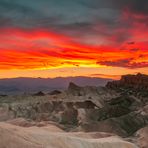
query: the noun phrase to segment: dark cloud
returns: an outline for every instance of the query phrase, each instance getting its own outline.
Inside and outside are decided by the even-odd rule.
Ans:
[[[0,0],[0,27],[9,27],[36,28],[52,29],[57,32],[66,33],[69,35],[74,36],[78,38],[84,38],[85,39],[91,36],[91,38],[98,38],[98,40],[102,40],[110,42],[115,42],[119,44],[126,41],[130,40],[132,35],[129,30],[133,27],[133,23],[148,24],[148,0],[88,0],[45,0]],[[128,16],[127,18],[124,18],[125,11]]]
[[[142,14],[146,14],[147,16],[148,12],[148,1],[146,0],[123,0],[121,1],[115,0],[116,2],[116,4],[121,5],[122,5],[123,8],[127,8],[128,9],[134,13]]]
[[[39,14],[39,13],[34,11],[34,10],[30,8],[23,5],[19,4],[14,0],[15,1],[1,0],[0,3],[0,26],[6,27],[21,26],[21,27],[23,26],[23,22],[28,19],[29,21],[29,18],[34,17],[34,18],[40,15]]]
[[[148,12],[148,1],[146,0],[93,0],[93,3],[92,0],[76,0],[78,1],[83,5],[84,5],[89,8],[95,8],[93,9],[104,8],[117,9],[121,10],[122,9],[127,8],[132,11],[136,13],[138,13],[147,14]]]
[[[110,61],[100,61],[96,63],[99,64],[108,66],[119,67],[132,68],[130,69],[134,68],[137,68],[148,67],[148,63],[146,62],[138,62],[140,63],[136,62],[133,62],[133,58],[127,58],[129,59],[125,59]]]
[[[65,24],[80,23],[91,22],[95,20],[103,20],[108,22],[113,20],[117,18],[118,14],[115,10],[102,7],[102,5],[99,5],[100,9],[95,10],[94,8],[90,9],[83,5],[81,0],[71,1],[73,0],[48,0],[50,1],[42,0],[43,1],[37,0],[12,0],[14,1],[6,0],[1,0],[0,3],[0,11],[1,16],[8,18],[12,18],[15,23],[21,24],[21,20],[32,19],[40,19],[38,20],[49,18],[56,18],[60,16],[60,18],[62,18],[59,23],[61,24]],[[85,0],[85,2],[90,2],[89,0]]]
[[[148,1],[146,0],[110,0],[109,2],[106,0],[103,2],[108,5],[105,6],[112,8],[121,10],[126,9],[127,9],[134,13],[145,14],[147,15],[148,13]],[[99,4],[99,2],[101,0],[97,0]]]

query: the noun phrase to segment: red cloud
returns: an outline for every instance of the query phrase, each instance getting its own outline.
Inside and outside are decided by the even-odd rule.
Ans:
[[[57,67],[78,66],[87,66],[87,67],[103,65],[109,66],[124,67],[131,68],[144,67],[148,66],[148,52],[147,48],[148,46],[148,42],[134,42],[134,44],[128,44],[126,43],[121,45],[117,47],[115,45],[108,45],[104,46],[100,45],[96,46],[92,45],[87,45],[79,41],[79,43],[75,41],[73,37],[67,36],[41,29],[28,30],[20,29],[11,29],[7,28],[1,31],[0,38],[0,56],[1,54],[0,62],[0,70],[13,69],[40,69]],[[135,33],[135,37],[140,33],[136,33],[132,29],[131,32]]]

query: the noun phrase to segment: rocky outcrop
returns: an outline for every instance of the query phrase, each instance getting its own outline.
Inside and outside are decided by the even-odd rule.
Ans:
[[[106,87],[110,89],[122,90],[125,89],[131,91],[141,91],[145,97],[145,94],[147,97],[148,93],[147,95],[148,89],[148,76],[143,74],[138,73],[137,75],[126,75],[122,76],[120,80],[119,81],[115,81],[109,82],[107,83]]]
[[[69,94],[76,96],[74,95],[81,96],[84,94],[81,94],[82,87],[78,86],[75,84],[71,82],[70,81],[68,88],[68,93],[71,93]]]
[[[95,96],[96,97],[100,96],[101,97],[102,95],[102,99],[104,97],[109,97],[112,93],[112,95],[116,95],[114,91],[113,94],[111,91],[104,87],[88,86],[81,87],[71,82],[71,84],[70,82],[67,91],[66,89],[67,95],[77,96],[81,97],[82,96],[90,96],[90,100],[91,99]]]
[[[50,121],[48,120],[59,122],[63,124],[71,124],[76,125],[78,122],[77,118],[78,114],[78,109],[82,109],[80,108],[87,109],[94,109],[98,106],[96,104],[89,100],[85,101],[74,101],[76,102],[70,101],[66,102],[68,101],[44,100],[36,101],[34,98],[33,101],[29,101],[25,103],[17,103],[3,104],[0,109],[0,120],[3,121],[14,118],[20,118],[20,117],[33,120],[40,121]]]
[[[3,110],[4,114],[1,113],[1,121],[7,120],[11,117],[11,118],[23,118],[32,120],[37,121],[53,121],[60,124],[64,126],[67,131],[79,130],[77,127],[80,127],[80,130],[89,131],[89,132],[93,131],[106,132],[111,132],[124,137],[131,135],[141,128],[148,124],[148,120],[147,107],[145,106],[140,107],[136,108],[135,106],[138,106],[136,101],[134,98],[122,96],[110,99],[104,100],[104,105],[101,107],[96,104],[97,101],[92,98],[88,100],[79,100],[73,99],[75,100],[66,99],[68,100],[60,99],[51,99],[53,100],[48,99],[49,95],[47,95],[47,99],[40,97],[35,97],[20,101],[20,97],[16,103],[16,101],[11,103],[5,103],[2,108],[7,108]],[[61,97],[63,95],[57,95],[57,97]]]
[[[45,94],[41,91],[38,92],[32,95],[35,96],[44,96]]]
[[[104,132],[115,133],[115,134],[120,136],[125,137],[133,135],[136,131],[145,126],[147,121],[146,120],[142,115],[134,113],[131,113],[120,117],[114,118],[108,118],[108,119],[97,122],[95,121],[94,123],[91,119],[91,122],[82,122],[78,129],[79,130],[85,131],[88,132],[93,131]]]
[[[62,92],[58,90],[54,90],[50,92],[49,95],[57,95],[62,93]]]

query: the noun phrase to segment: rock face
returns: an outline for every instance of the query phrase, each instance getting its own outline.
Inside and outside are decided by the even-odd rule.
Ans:
[[[81,93],[82,87],[78,86],[75,84],[74,83],[70,82],[68,88],[68,92],[73,95],[76,95],[81,96],[82,94]]]
[[[78,131],[80,130],[88,132],[92,131],[107,132],[113,133],[122,137],[125,137],[130,136],[142,127],[143,127],[147,124],[144,122],[146,122],[144,117],[140,115],[137,115],[133,113],[116,118],[108,118],[108,119],[97,122],[83,122],[78,129]]]
[[[143,74],[138,73],[137,75],[126,75],[122,76],[120,80],[119,81],[115,81],[109,82],[107,83],[106,87],[112,89],[118,89],[116,90],[123,89],[129,89],[131,92],[131,90],[134,91],[141,91],[145,94],[142,95],[147,95],[148,97],[148,76]]]
[[[138,148],[133,144],[125,141],[120,138],[113,136],[110,135],[112,134],[96,133],[67,133],[60,131],[57,127],[52,125],[48,125],[44,127],[32,127],[26,128],[12,125],[4,123],[0,123],[0,144],[1,148],[52,148],[87,148],[85,147],[92,148],[111,148],[109,147],[118,148]]]
[[[89,86],[81,87],[71,82],[71,84],[70,82],[67,90],[68,91],[66,91],[68,95],[79,96],[79,97],[84,96],[97,96],[103,94],[107,93],[105,94],[110,94],[110,92],[104,87]]]

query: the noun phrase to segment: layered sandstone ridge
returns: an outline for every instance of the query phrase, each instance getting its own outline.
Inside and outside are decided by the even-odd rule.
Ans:
[[[52,125],[48,125],[44,127],[28,127],[30,128],[21,127],[5,123],[0,123],[0,147],[3,148],[54,148],[103,148],[112,148],[110,147],[117,148],[137,148],[134,144],[124,141],[120,138],[115,136],[111,136],[99,133],[81,133],[83,132],[75,133],[66,133],[58,130],[60,129]]]
[[[129,89],[137,91],[148,91],[148,76],[140,73],[136,74],[138,75],[126,75],[122,76],[120,80],[118,81],[116,81],[108,82],[106,86],[108,87],[106,88],[117,89]]]

